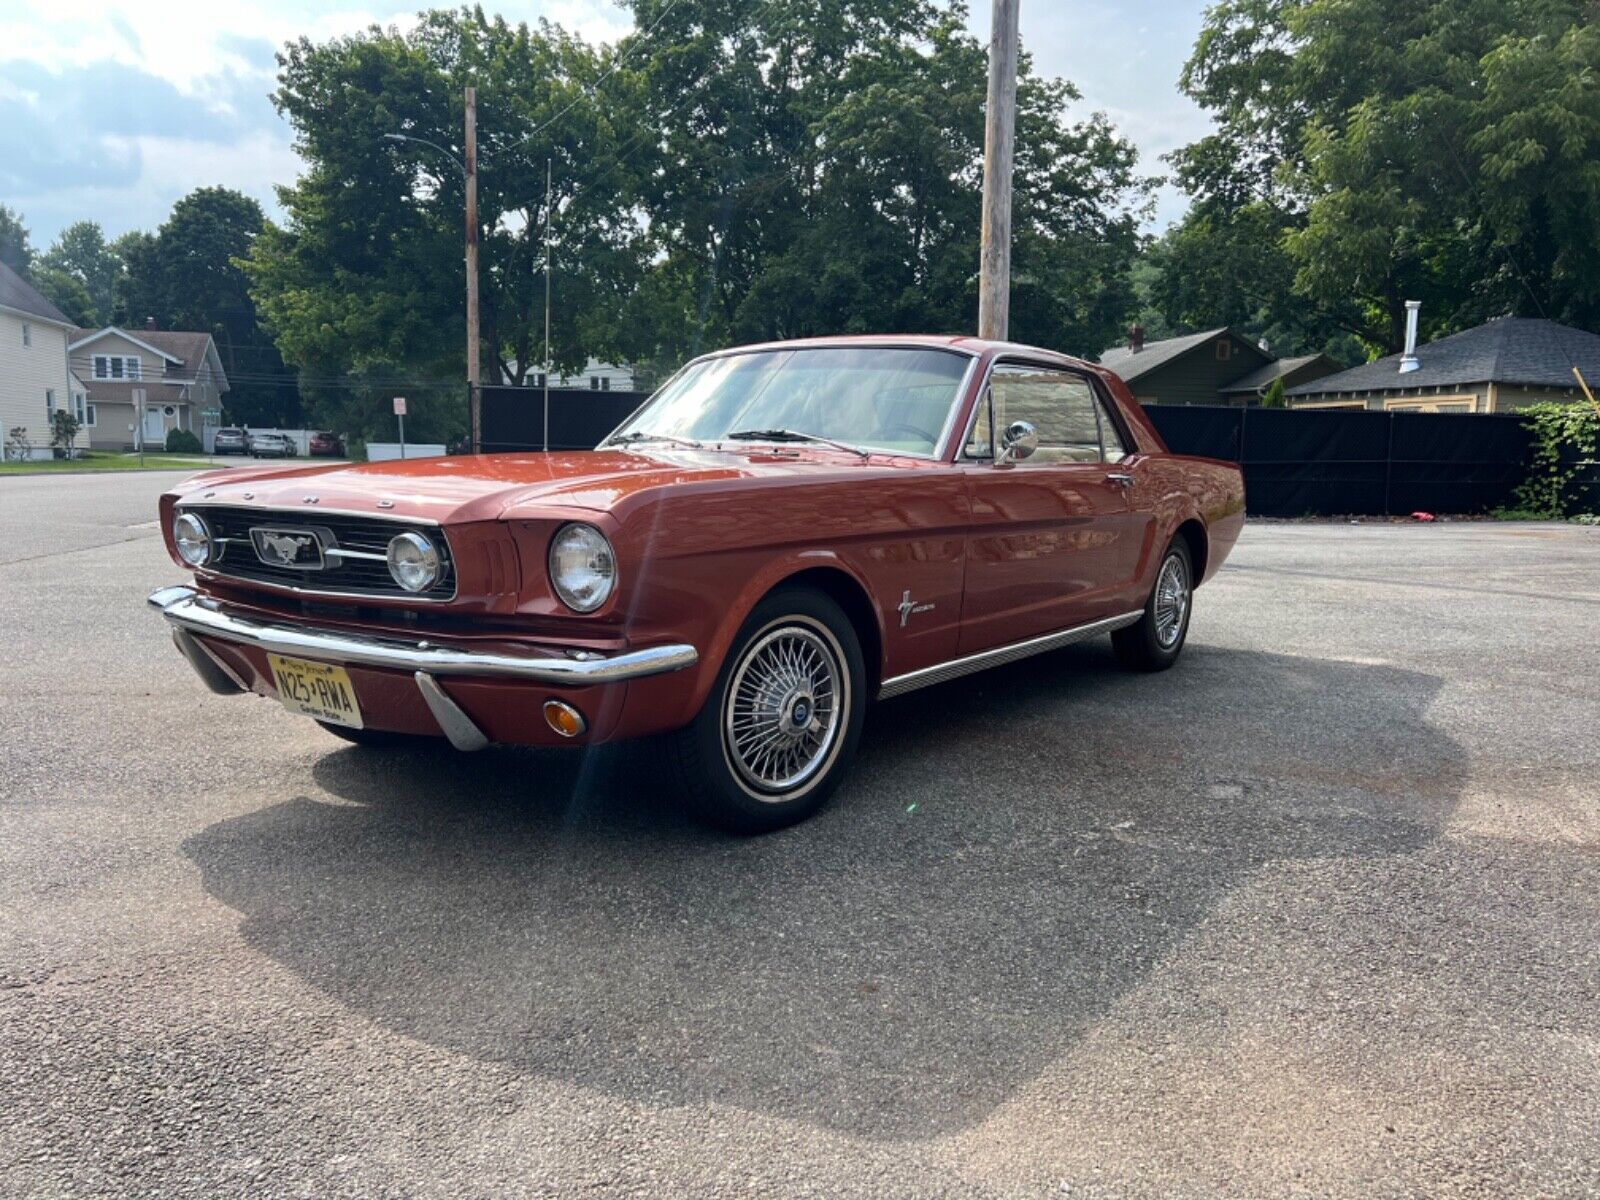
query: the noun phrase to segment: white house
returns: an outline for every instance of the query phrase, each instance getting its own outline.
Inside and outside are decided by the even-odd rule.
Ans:
[[[58,408],[76,412],[82,423],[86,418],[84,389],[75,385],[69,365],[69,337],[75,332],[72,323],[24,279],[0,262],[0,433],[10,454],[14,453],[12,431],[22,429],[21,437],[29,446],[28,457],[50,458],[53,414]],[[86,431],[81,431],[73,444],[80,450],[89,444]]]
[[[572,375],[556,374],[550,380],[551,388],[587,388],[598,391],[626,391],[635,390],[637,380],[631,365],[607,363],[590,357],[582,371]],[[525,379],[525,387],[543,387],[545,380],[544,373],[530,370]]]
[[[70,346],[71,366],[87,386],[87,424],[90,444],[97,449],[132,449],[142,442],[146,449],[164,447],[168,432],[177,428],[201,437],[204,412],[222,407],[222,396],[231,388],[209,332],[165,331],[146,327],[132,333],[113,326],[97,330],[77,330]]]

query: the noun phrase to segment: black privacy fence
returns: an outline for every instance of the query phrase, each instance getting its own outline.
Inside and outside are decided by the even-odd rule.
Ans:
[[[549,393],[550,449],[555,450],[592,449],[648,398],[648,393],[628,391],[602,391],[585,388],[552,388]],[[540,388],[484,386],[482,390],[482,449],[489,453],[542,449],[544,434],[544,391]]]
[[[1290,410],[1150,405],[1145,409],[1172,451],[1238,461],[1244,469],[1248,512],[1264,516],[1340,515],[1405,515],[1413,512],[1476,513],[1516,505],[1515,490],[1527,475],[1532,434],[1520,419],[1510,415],[1436,414],[1350,410]],[[1600,507],[1600,471],[1591,464],[1584,472],[1586,508]]]
[[[1240,462],[1244,469],[1249,512],[1264,516],[1342,515],[1405,515],[1413,512],[1476,513],[1515,505],[1515,490],[1527,474],[1531,434],[1521,420],[1507,415],[1389,413],[1352,410],[1292,410],[1150,405],[1145,409],[1172,451]],[[645,401],[647,393],[563,388],[549,391],[550,448],[562,450],[591,449]],[[538,388],[484,387],[483,392],[483,440],[485,452],[539,450],[544,442],[544,395]],[[1600,511],[1600,467],[1585,467],[1581,510]]]

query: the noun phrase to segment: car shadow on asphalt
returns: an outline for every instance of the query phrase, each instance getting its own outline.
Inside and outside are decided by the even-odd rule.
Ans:
[[[331,750],[313,765],[315,782],[335,800],[298,795],[211,826],[184,843],[210,894],[240,913],[247,942],[350,1008],[394,1031],[516,1072],[556,1079],[650,1105],[725,1104],[879,1139],[924,1139],[978,1122],[1073,1045],[1257,867],[1280,859],[1408,854],[1431,840],[1461,793],[1466,756],[1426,718],[1439,680],[1409,670],[1192,645],[1178,669],[1155,678],[1119,672],[1107,646],[1075,647],[884,704],[872,713],[855,770],[831,806],[810,823],[763,838],[736,839],[700,829],[678,813],[648,745],[574,753]]]

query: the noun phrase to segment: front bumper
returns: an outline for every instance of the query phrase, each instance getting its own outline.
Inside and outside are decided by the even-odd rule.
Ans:
[[[691,668],[699,660],[695,647],[683,643],[655,646],[608,655],[581,650],[555,654],[547,649],[525,653],[446,646],[427,640],[355,633],[228,613],[215,601],[184,585],[157,590],[147,599],[173,627],[175,642],[208,687],[221,694],[250,690],[236,672],[198,640],[198,636],[274,653],[410,674],[443,733],[460,749],[478,749],[489,740],[437,684],[437,675],[529,682],[573,689],[615,683]]]

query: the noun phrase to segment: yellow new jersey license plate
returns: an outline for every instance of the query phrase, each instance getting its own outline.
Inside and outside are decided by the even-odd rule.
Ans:
[[[288,711],[338,725],[359,729],[364,727],[354,688],[346,670],[338,666],[267,653],[280,700]]]

